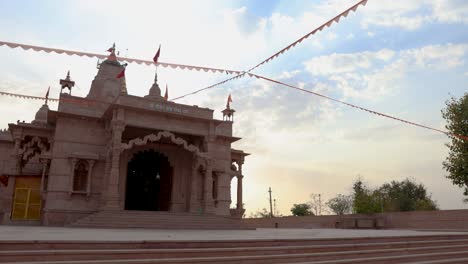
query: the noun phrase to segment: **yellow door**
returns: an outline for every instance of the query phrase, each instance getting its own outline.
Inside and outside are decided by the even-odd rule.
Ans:
[[[41,202],[40,187],[41,181],[40,177],[20,177],[16,177],[15,185],[15,189],[12,214],[12,220],[40,220]]]

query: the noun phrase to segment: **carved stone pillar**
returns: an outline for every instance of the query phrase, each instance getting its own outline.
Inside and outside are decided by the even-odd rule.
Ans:
[[[113,120],[111,126],[112,124],[112,137],[111,164],[106,196],[105,209],[116,210],[120,210],[120,204],[119,181],[120,161],[121,147],[121,143],[122,135],[126,125],[124,121],[120,120]]]
[[[16,132],[17,133],[13,133],[14,142],[15,142],[14,148],[11,156],[14,161],[14,167],[12,168],[12,172],[17,175],[20,175],[22,170],[22,165],[21,167],[22,161],[22,155],[20,155],[21,135],[20,133]]]
[[[50,159],[42,158],[40,159],[39,159],[42,164],[43,167],[41,177],[41,184],[40,188],[41,192],[42,193],[47,191],[46,180],[46,176],[48,168],[50,165],[51,160]]]
[[[94,164],[95,164],[95,160],[88,160],[88,166],[89,164],[87,179],[87,191],[86,189],[87,194],[86,194],[88,198],[91,194],[91,185],[92,181],[91,177]]]
[[[231,187],[231,174],[223,171],[219,171],[215,173],[217,173],[218,181],[218,191],[217,206],[216,213],[222,215],[229,215],[230,213],[231,195],[230,185]]]
[[[214,209],[214,203],[212,195],[213,182],[212,171],[212,167],[211,160],[208,160],[205,172],[204,181],[204,212],[207,213],[213,213]]]
[[[239,210],[243,209],[243,181],[242,168],[242,164],[238,164],[239,168],[239,170],[238,168],[239,173],[237,176],[237,204],[236,208]]]
[[[198,188],[201,186],[200,180],[199,165],[199,158],[195,155],[193,155],[191,182],[190,195],[190,201],[189,212],[194,213],[199,213],[201,212],[201,208],[199,193],[202,191]]]

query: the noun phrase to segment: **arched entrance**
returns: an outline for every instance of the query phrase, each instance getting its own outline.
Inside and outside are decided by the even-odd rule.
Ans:
[[[134,154],[132,159],[128,162],[125,205],[125,210],[165,211],[168,211],[170,206],[172,185],[172,178],[173,170],[166,156],[153,150],[145,150]]]

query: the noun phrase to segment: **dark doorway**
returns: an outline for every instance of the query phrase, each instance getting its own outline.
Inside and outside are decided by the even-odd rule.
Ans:
[[[137,152],[128,163],[126,190],[125,210],[168,211],[171,199],[172,179],[172,169],[166,156],[153,150]]]

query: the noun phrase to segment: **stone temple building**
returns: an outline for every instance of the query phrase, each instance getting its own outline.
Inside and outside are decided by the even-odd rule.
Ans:
[[[169,218],[174,214],[178,220],[186,218],[177,228],[189,223],[195,228],[200,227],[193,224],[196,218],[200,226],[207,223],[223,228],[222,222],[240,218],[244,212],[242,198],[242,166],[247,153],[231,148],[231,143],[241,139],[232,135],[234,110],[228,104],[223,113],[223,120],[213,119],[213,110],[171,102],[162,97],[156,78],[147,96],[140,97],[127,94],[124,78],[116,78],[126,66],[118,62],[113,50],[106,60],[101,63],[87,96],[83,98],[72,95],[74,84],[69,75],[59,82],[62,88],[57,110],[51,110],[46,103],[38,110],[32,122],[19,121],[8,124],[8,129],[0,130],[0,223],[6,224],[25,223],[60,226],[77,224],[103,226],[122,216],[128,217],[120,222],[138,226],[139,219],[145,219],[140,224],[155,223],[164,218],[165,224],[152,225],[158,227],[171,226],[175,219]],[[237,206],[231,209],[231,180],[237,178]]]

